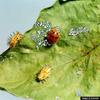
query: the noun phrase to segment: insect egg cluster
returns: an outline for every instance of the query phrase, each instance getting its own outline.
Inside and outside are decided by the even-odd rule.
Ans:
[[[84,33],[89,32],[89,28],[82,26],[81,27],[73,28],[70,29],[69,35],[75,36],[81,33]]]
[[[36,48],[42,47],[43,46],[48,47],[46,46],[50,46],[55,43],[59,40],[59,31],[60,31],[59,27],[53,27],[53,29],[51,23],[47,21],[43,22],[41,22],[37,21],[34,25],[34,27],[40,27],[43,29],[41,30],[36,31],[36,32],[35,36],[33,33],[31,36],[32,40],[35,42],[36,46]]]
[[[50,30],[52,25],[51,24],[51,23],[47,21],[41,22],[37,21],[34,25],[36,27],[42,27],[45,32],[49,31]]]

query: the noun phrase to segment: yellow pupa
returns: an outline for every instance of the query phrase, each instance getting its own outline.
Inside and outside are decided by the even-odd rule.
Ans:
[[[37,76],[37,80],[40,81],[46,80],[46,77],[47,79],[50,73],[51,69],[50,67],[44,67],[38,72]]]
[[[14,48],[18,42],[22,39],[22,34],[18,32],[14,33],[14,35],[12,37],[11,36],[8,43],[10,48]]]

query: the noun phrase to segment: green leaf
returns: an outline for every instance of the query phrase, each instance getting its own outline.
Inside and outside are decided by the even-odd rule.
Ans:
[[[39,30],[44,29],[41,27],[37,28],[34,26],[28,31],[24,34],[24,37],[16,47],[12,49],[9,49],[3,53],[0,57],[0,87],[4,88],[5,89],[9,92],[17,96],[32,98],[35,100],[54,100],[58,97],[62,100],[79,100],[79,98],[76,94],[77,90],[80,89],[81,93],[81,95],[85,96],[88,95],[95,96],[93,95],[99,96],[100,94],[100,61],[99,63],[100,55],[100,5],[99,0],[82,0],[78,1],[68,2],[61,4],[57,2],[55,5],[51,7],[41,11],[40,15],[37,21],[47,21],[51,23],[52,27],[59,26],[61,30],[60,35],[60,41],[56,44],[49,48],[42,47],[38,50],[36,49],[36,45],[32,39],[30,38],[31,34],[35,34],[37,30]],[[36,81],[36,75],[39,71],[45,64],[52,67],[51,73],[49,77],[44,83],[40,83]],[[83,32],[75,36],[69,36],[69,32],[71,28],[77,28],[82,26],[85,26],[89,28],[89,32]]]

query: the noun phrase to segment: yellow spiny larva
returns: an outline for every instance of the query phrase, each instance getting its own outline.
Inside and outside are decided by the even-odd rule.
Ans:
[[[21,33],[17,32],[11,37],[10,36],[10,40],[8,42],[10,48],[14,48],[16,45],[22,38],[23,37]]]
[[[37,80],[40,82],[41,81],[46,80],[46,77],[47,79],[50,73],[51,69],[50,67],[44,67],[38,72],[37,76]]]

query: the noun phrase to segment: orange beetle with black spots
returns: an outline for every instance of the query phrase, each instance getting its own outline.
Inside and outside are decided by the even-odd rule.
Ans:
[[[57,43],[58,42],[60,38],[59,33],[56,27],[52,28],[49,32],[48,30],[47,36],[47,39],[48,43],[52,45],[53,44]]]

